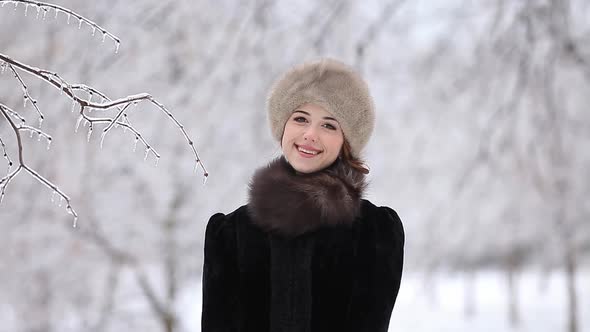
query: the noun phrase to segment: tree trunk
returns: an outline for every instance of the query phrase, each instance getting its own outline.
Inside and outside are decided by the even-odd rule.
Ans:
[[[433,308],[438,308],[439,302],[437,288],[437,282],[435,273],[433,270],[427,269],[423,282],[424,291],[429,304]]]
[[[464,297],[465,305],[464,309],[464,313],[466,317],[473,317],[476,313],[476,302],[475,279],[475,273],[472,271],[467,271],[466,274],[465,286]]]
[[[164,320],[164,324],[165,332],[175,332],[176,320],[172,315],[168,315]]]
[[[509,318],[509,323],[511,328],[517,328],[520,324],[520,315],[519,308],[518,283],[517,276],[518,278],[518,273],[516,269],[516,265],[512,262],[509,262],[507,270],[508,288],[508,306],[509,310],[508,314]]]
[[[579,331],[577,310],[578,312],[577,298],[576,279],[575,281],[577,264],[575,254],[570,244],[565,256],[566,284],[567,289],[568,307],[568,315],[567,332],[577,332]]]

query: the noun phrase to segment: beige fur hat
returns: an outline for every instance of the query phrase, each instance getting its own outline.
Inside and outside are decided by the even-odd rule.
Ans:
[[[302,64],[294,67],[287,71],[272,87],[267,100],[267,108],[272,135],[276,140],[281,141],[286,122],[295,109],[303,104],[310,102],[320,105],[333,115],[340,125],[346,138],[350,144],[353,156],[358,157],[369,139],[373,130],[375,118],[373,101],[366,83],[352,68],[334,59],[324,58],[319,60]]]

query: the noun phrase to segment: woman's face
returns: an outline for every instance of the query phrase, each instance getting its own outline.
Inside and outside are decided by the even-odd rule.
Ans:
[[[287,121],[284,129],[281,146],[283,154],[291,166],[297,171],[303,173],[312,173],[323,169],[331,165],[337,158],[341,150],[344,139],[342,131],[338,122],[321,106],[311,103],[306,103],[296,109]]]

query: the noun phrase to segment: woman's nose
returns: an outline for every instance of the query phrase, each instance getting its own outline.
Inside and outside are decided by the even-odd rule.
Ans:
[[[307,140],[315,142],[317,139],[317,134],[315,128],[314,129],[311,125],[310,127],[308,127],[303,136],[304,140]]]

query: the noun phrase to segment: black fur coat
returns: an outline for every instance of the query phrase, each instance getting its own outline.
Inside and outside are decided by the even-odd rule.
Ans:
[[[363,176],[346,168],[338,162],[323,171],[310,174],[297,174],[282,157],[255,173],[251,183],[249,204],[241,207],[227,215],[219,213],[212,216],[207,226],[204,249],[202,327],[203,332],[237,331],[246,332],[296,332],[335,331],[374,332],[387,331],[391,314],[400,286],[403,261],[404,233],[401,221],[395,211],[387,207],[377,207],[361,197],[365,186]]]

